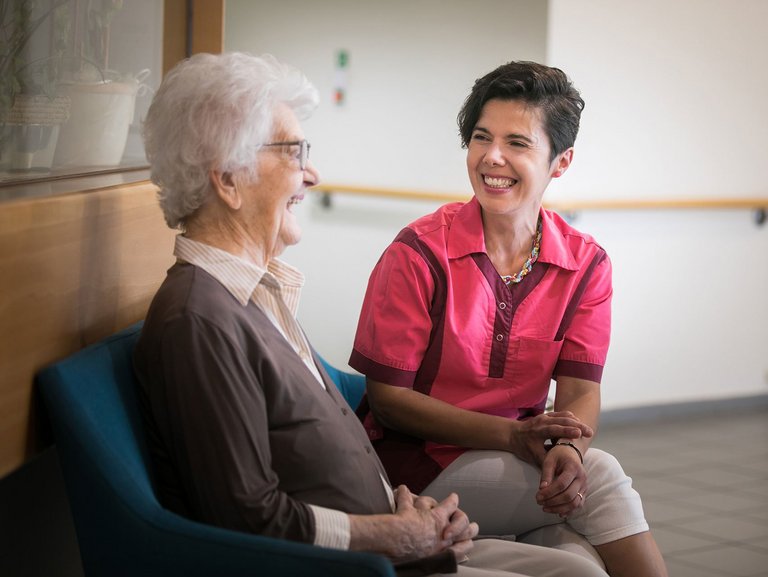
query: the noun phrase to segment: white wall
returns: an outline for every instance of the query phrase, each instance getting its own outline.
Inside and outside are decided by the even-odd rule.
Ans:
[[[768,109],[764,106],[768,85],[768,39],[763,30],[768,18],[768,3],[761,0],[644,0],[550,0],[547,62],[568,71],[587,100],[572,170],[549,191],[550,198],[602,198],[743,197],[768,196],[762,169],[768,149]],[[613,341],[605,374],[604,399],[606,408],[768,393],[768,226],[756,227],[747,211],[637,211],[631,212],[584,213],[575,225],[596,235],[611,256],[616,270]]]
[[[511,59],[544,60],[546,48],[547,4],[539,0],[380,0],[280,0],[228,0],[226,4],[225,41],[226,50],[240,50],[258,54],[268,52],[302,69],[321,92],[321,107],[304,128],[313,145],[312,157],[327,182],[457,191],[465,190],[464,154],[459,145],[456,115],[475,79],[487,70]],[[347,97],[344,106],[334,105],[332,97],[337,80],[336,53],[345,49],[350,56],[345,80]]]
[[[587,103],[573,167],[547,195],[598,198],[767,195],[760,173],[768,114],[757,102],[756,87],[765,86],[767,46],[759,30],[768,2],[741,0],[737,16],[728,0],[626,1],[571,0],[544,2],[433,0],[379,2],[284,0],[280,3],[227,1],[226,49],[271,53],[302,68],[321,90],[322,106],[304,128],[313,143],[312,158],[326,181],[469,193],[455,121],[457,111],[474,79],[509,59],[534,59],[561,66],[581,89]],[[615,272],[613,341],[604,380],[604,405],[607,409],[768,393],[768,227],[754,227],[749,211],[688,211],[582,212],[573,224],[593,234],[610,253]],[[323,209],[315,196],[298,209],[305,239],[284,256],[302,269],[308,278],[300,319],[315,346],[333,363],[345,367],[367,278],[378,256],[403,225],[438,206],[434,203],[334,196],[332,210]],[[331,101],[336,50],[343,48],[350,52],[347,105],[337,108]],[[701,77],[711,69],[715,80]]]
[[[562,68],[577,82],[587,101],[579,137],[578,160],[568,178],[562,180],[563,191],[589,198],[768,196],[764,178],[759,173],[764,166],[768,143],[768,114],[765,107],[768,90],[768,3],[764,0],[642,0],[550,0],[548,63]],[[550,190],[550,197],[556,198],[561,190]]]

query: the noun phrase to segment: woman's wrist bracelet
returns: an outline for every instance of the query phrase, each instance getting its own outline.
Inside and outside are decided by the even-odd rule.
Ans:
[[[577,453],[579,457],[582,464],[584,463],[583,456],[580,450],[576,445],[571,442],[563,441],[559,441],[553,444],[553,446],[564,445],[564,446],[568,446],[574,449]]]

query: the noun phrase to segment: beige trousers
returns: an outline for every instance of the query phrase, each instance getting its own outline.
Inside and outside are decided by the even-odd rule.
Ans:
[[[494,539],[481,539],[476,541],[467,561],[459,565],[457,576],[463,577],[607,577],[607,573],[594,562],[578,555],[560,550],[514,542]]]
[[[543,512],[535,500],[540,480],[540,470],[509,453],[501,451],[468,451],[446,468],[422,493],[440,501],[453,491],[459,495],[459,507],[474,521],[478,522],[481,534],[492,536],[521,536],[540,528],[564,523],[586,539],[593,545],[603,544],[648,530],[640,497],[632,487],[631,479],[624,472],[617,460],[610,454],[591,447],[584,457],[588,486],[583,506],[576,510],[565,520],[556,515]]]

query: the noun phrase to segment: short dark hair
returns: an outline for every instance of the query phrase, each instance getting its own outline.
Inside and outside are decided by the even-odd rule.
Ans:
[[[585,104],[578,91],[565,74],[560,69],[526,61],[514,61],[500,66],[491,72],[476,80],[458,115],[459,130],[463,148],[467,147],[484,106],[489,100],[496,99],[504,101],[516,100],[541,110],[543,127],[550,141],[550,161],[573,145],[579,129],[580,116]]]

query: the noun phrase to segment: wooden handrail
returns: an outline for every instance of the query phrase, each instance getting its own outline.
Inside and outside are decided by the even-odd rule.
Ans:
[[[329,194],[336,193],[340,193],[364,196],[373,196],[389,198],[400,198],[410,200],[426,200],[444,202],[464,202],[470,199],[472,194],[462,194],[406,189],[395,189],[379,187],[359,186],[321,183],[311,188],[311,190]]]
[[[547,208],[560,211],[599,210],[665,209],[740,209],[765,211],[768,207],[768,197],[700,198],[686,198],[649,199],[641,199],[573,200],[561,200],[549,201],[545,200],[544,204]],[[314,186],[311,190],[327,194],[338,193],[389,198],[398,198],[410,200],[423,200],[444,202],[465,201],[471,197],[470,193],[465,194],[406,189],[401,189],[328,183],[322,183]]]

